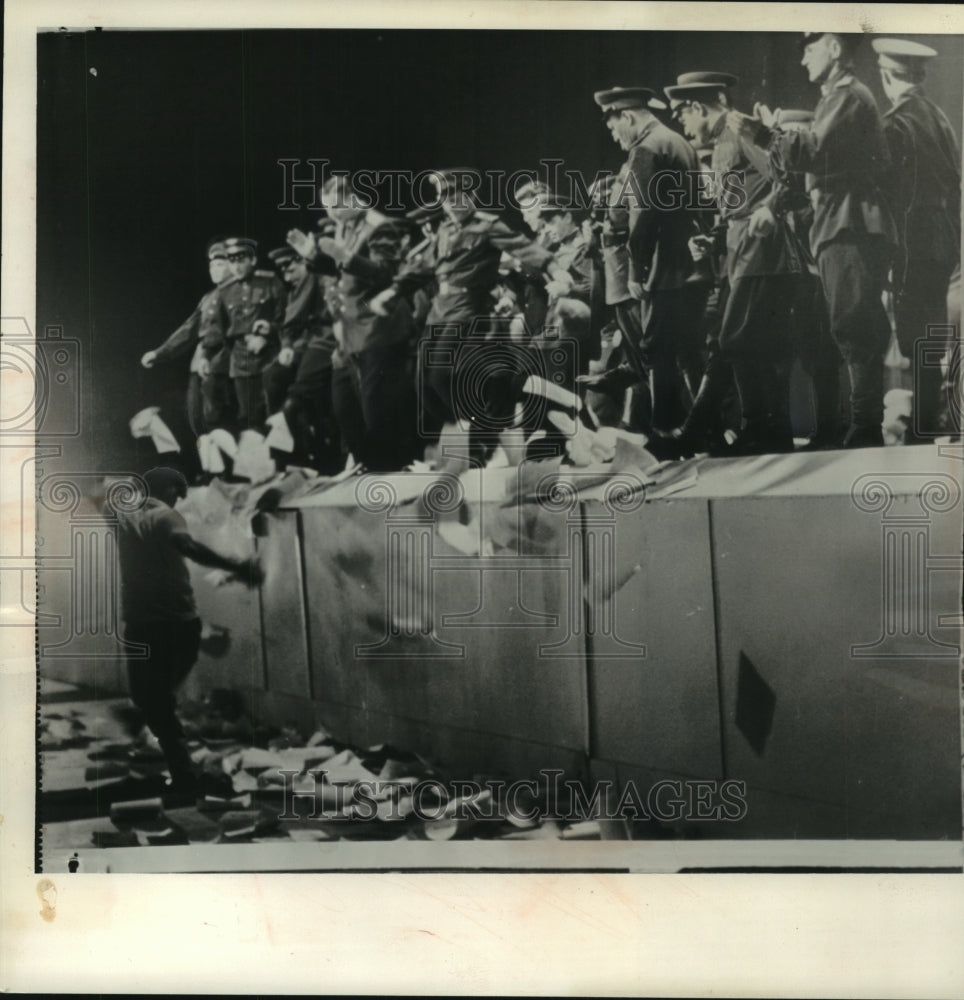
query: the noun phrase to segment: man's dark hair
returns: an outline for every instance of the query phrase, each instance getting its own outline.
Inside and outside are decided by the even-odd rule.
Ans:
[[[173,488],[179,498],[183,499],[187,494],[188,484],[184,475],[179,471],[169,467],[156,467],[144,473],[143,478],[147,486],[150,496],[157,497]]]

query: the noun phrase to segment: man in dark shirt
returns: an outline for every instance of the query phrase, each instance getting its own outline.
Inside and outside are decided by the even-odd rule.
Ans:
[[[925,65],[938,54],[934,49],[911,40],[884,38],[871,43],[878,57],[883,90],[893,106],[884,114],[884,133],[891,153],[887,189],[897,224],[898,248],[891,275],[898,342],[902,353],[912,362],[914,375],[914,415],[904,443],[931,441],[940,430],[939,415],[942,399],[941,355],[948,342],[946,299],[951,274],[960,261],[961,215],[961,159],[955,134],[945,114],[924,93]]]
[[[888,159],[881,120],[869,89],[854,76],[851,60],[861,36],[817,32],[805,34],[802,62],[811,82],[820,84],[822,93],[811,128],[788,133],[764,124],[762,120],[772,117],[769,109],[761,108],[761,120],[731,110],[727,120],[732,131],[765,149],[782,170],[807,174],[806,186],[815,210],[809,240],[829,309],[831,332],[847,365],[851,381],[850,424],[842,446],[851,448],[883,445],[883,361],[892,331],[881,299],[896,234],[893,221],[880,189]]]
[[[176,714],[176,691],[192,669],[199,651],[201,628],[185,557],[205,566],[226,570],[251,585],[260,581],[261,571],[255,559],[238,560],[220,555],[190,536],[183,517],[173,506],[187,495],[187,482],[178,471],[163,467],[150,470],[143,477],[149,493],[142,506],[133,512],[111,511],[118,524],[118,548],[125,641],[131,644],[143,644],[147,650],[146,658],[128,660],[129,694],[165,753],[175,794],[192,794],[195,780],[182,726]]]

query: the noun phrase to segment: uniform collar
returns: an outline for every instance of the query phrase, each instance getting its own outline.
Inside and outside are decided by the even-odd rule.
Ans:
[[[710,142],[715,145],[717,141],[727,127],[727,118],[726,113],[722,114],[714,125],[709,135]]]
[[[632,143],[630,148],[634,148],[643,141],[658,123],[657,119],[654,118],[650,121],[649,121],[637,137]]]
[[[825,96],[836,89],[850,85],[854,81],[853,72],[851,66],[836,66],[825,82],[821,86],[821,92]]]
[[[921,85],[914,85],[902,94],[898,101],[884,113],[884,117],[890,116],[911,98],[923,96],[923,91]]]

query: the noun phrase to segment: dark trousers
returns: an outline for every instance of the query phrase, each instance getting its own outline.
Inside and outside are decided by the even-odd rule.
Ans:
[[[296,378],[301,356],[297,356],[291,365],[282,365],[276,358],[266,366],[261,376],[263,389],[268,413],[273,414],[279,411],[283,406],[290,387]]]
[[[901,271],[902,285],[895,291],[894,303],[897,337],[901,352],[911,361],[914,380],[914,417],[911,426],[912,436],[927,440],[940,433],[939,419],[944,397],[940,360],[953,338],[948,322],[947,295],[951,269],[946,264],[936,261],[916,258],[908,261]]]
[[[143,715],[147,726],[158,740],[166,758],[173,780],[178,783],[193,782],[193,772],[182,726],[176,714],[176,692],[195,664],[200,646],[201,626],[200,618],[185,622],[126,623],[125,638],[128,642],[145,644],[148,648],[148,659],[128,660],[128,676],[131,700]]]
[[[234,385],[238,409],[238,418],[239,430],[252,429],[262,429],[266,419],[266,402],[261,374],[244,376],[235,376],[232,380]]]
[[[848,368],[850,380],[850,433],[856,430],[879,432],[883,414],[883,361],[890,338],[890,324],[881,299],[885,281],[889,252],[884,240],[872,238],[857,240],[841,238],[824,245],[818,253],[816,262],[829,313],[830,331]]]
[[[193,371],[189,376],[186,404],[188,420],[193,434],[197,437],[219,427],[232,430],[235,422],[235,399],[228,376],[221,374],[211,374],[203,378]]]
[[[740,397],[743,429],[767,434],[783,447],[793,447],[789,415],[789,393],[790,319],[797,279],[793,274],[748,275],[731,280],[722,318],[719,340],[720,352],[732,369]]]
[[[626,299],[614,305],[614,313],[621,335],[620,353],[639,378],[639,382],[631,387],[632,396],[629,420],[630,429],[634,431],[643,431],[652,426],[652,405],[647,371],[642,359],[641,346],[643,331],[640,303],[634,299]]]
[[[420,345],[418,360],[418,403],[423,419],[438,427],[460,420],[469,422],[469,461],[483,465],[497,445],[501,431],[511,424],[512,414],[527,372],[547,377],[546,360],[539,349],[531,350],[502,336],[464,338],[454,333],[452,327],[443,327],[444,333],[437,335],[431,329]]]
[[[652,403],[652,427],[667,432],[679,425],[686,416],[701,373],[699,334],[700,319],[709,289],[701,284],[690,284],[680,288],[651,292],[641,304],[643,334],[641,341],[641,359],[648,371]]]
[[[309,345],[300,360],[294,380],[288,389],[282,409],[295,442],[294,461],[310,461],[323,475],[335,474],[343,464],[339,431],[333,407],[331,351]]]
[[[840,406],[840,353],[831,337],[827,306],[818,276],[806,272],[801,277],[794,299],[792,322],[794,351],[810,383],[811,403],[811,442],[818,445],[838,444],[842,437]]]
[[[701,439],[708,435],[718,443],[722,438],[724,428],[733,425],[738,428],[741,418],[739,403],[730,404],[731,398],[736,399],[733,389],[733,372],[729,357],[725,356],[720,346],[720,336],[729,293],[729,284],[725,279],[709,295],[701,320],[701,332],[705,350],[705,360],[703,374],[691,409],[681,429],[685,439]],[[736,411],[734,417],[730,417],[730,410]]]
[[[416,403],[412,377],[411,351],[406,342],[384,345],[373,345],[351,356],[346,366],[334,374],[332,389],[336,416],[341,433],[353,456],[373,472],[398,471],[415,459]]]

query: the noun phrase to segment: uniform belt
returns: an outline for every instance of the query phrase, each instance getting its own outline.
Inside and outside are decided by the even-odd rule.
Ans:
[[[625,232],[605,233],[600,234],[600,243],[603,248],[608,248],[621,246],[625,246],[628,238],[628,231]]]

